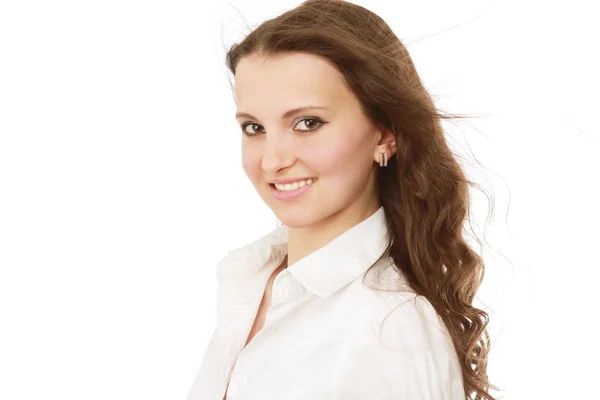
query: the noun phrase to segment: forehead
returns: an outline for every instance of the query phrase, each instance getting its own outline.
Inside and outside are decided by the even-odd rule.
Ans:
[[[237,67],[235,77],[235,92],[238,109],[247,110],[251,108],[275,106],[284,108],[304,102],[327,101],[338,103],[344,99],[348,94],[344,87],[343,77],[331,63],[324,58],[310,54],[297,52],[277,56],[269,59],[255,55],[246,56],[241,59]]]

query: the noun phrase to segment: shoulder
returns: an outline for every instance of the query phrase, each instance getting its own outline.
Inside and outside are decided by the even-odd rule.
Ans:
[[[464,394],[461,367],[450,336],[445,324],[428,299],[408,290],[398,289],[394,291],[378,291],[363,289],[361,293],[361,306],[357,322],[347,339],[344,359],[336,366],[336,398],[407,398],[418,400],[464,399]],[[360,397],[351,397],[358,393]]]
[[[373,309],[365,315],[367,322],[352,333],[345,345],[344,357],[336,364],[333,393],[336,400],[352,398],[361,399],[372,398],[383,399],[402,398],[414,400],[465,400],[465,395],[460,364],[451,341],[429,302],[421,296],[415,296],[411,298],[393,296],[381,305],[381,309]],[[398,300],[400,304],[393,304],[392,299]]]
[[[372,339],[381,338],[390,348],[415,352],[434,346],[454,352],[452,341],[447,327],[429,300],[425,297],[414,292],[402,274],[392,262],[382,262],[381,265],[376,265],[370,277],[365,277],[365,286],[361,290],[364,334]]]
[[[368,315],[367,320],[371,328],[371,334],[376,335],[388,346],[392,349],[413,353],[432,350],[438,354],[446,354],[450,357],[454,351],[452,340],[444,322],[426,297],[412,293],[404,292],[390,294],[381,299]]]

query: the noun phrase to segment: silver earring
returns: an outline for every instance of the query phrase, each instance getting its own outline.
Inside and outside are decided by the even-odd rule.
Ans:
[[[388,158],[387,153],[380,153],[379,156],[379,163],[380,167],[385,167],[387,166]]]

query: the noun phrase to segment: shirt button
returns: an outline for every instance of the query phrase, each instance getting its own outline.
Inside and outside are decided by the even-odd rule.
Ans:
[[[243,376],[239,379],[239,383],[241,386],[245,386],[248,382],[247,376]]]

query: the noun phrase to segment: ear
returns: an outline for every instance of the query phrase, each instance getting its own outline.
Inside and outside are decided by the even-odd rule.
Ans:
[[[378,164],[379,160],[379,153],[387,153],[388,161],[396,152],[396,140],[394,134],[388,129],[382,126],[380,126],[379,132],[381,136],[378,142],[375,150],[374,159]]]

